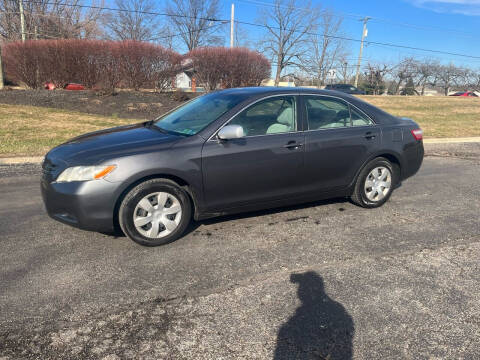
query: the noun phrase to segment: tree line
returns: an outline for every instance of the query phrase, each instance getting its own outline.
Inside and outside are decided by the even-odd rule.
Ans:
[[[196,49],[208,47],[221,48],[229,37],[229,23],[222,18],[220,2],[216,0],[167,0],[161,3],[154,0],[114,0],[108,3],[109,7],[101,0],[23,0],[25,25],[24,35],[28,39],[87,39],[99,41],[136,41],[153,43],[165,49],[194,53]],[[309,0],[275,0],[270,3],[259,2],[254,27],[249,27],[255,32],[249,32],[241,22],[235,22],[235,45],[256,49],[270,61],[275,71],[273,75],[276,86],[284,78],[295,79],[301,83],[320,87],[331,81],[328,76],[330,70],[337,69],[336,82],[351,82],[355,72],[356,54],[352,49],[344,30],[342,16]],[[370,62],[362,66],[360,77],[362,87],[370,94],[388,93],[393,94],[423,92],[428,88],[433,87],[446,94],[453,88],[478,89],[480,72],[450,64],[446,65],[434,60],[420,60],[409,57],[396,63]],[[19,0],[0,0],[0,35],[6,43],[21,39],[21,23],[19,13]],[[214,82],[229,83],[211,68],[205,85],[210,88]],[[230,62],[219,49],[207,52],[203,50],[195,53],[218,57],[220,63]]]
[[[161,4],[153,0],[115,0],[110,4],[115,10],[109,8],[100,0],[22,0],[24,5],[25,30],[23,34],[27,39],[57,39],[132,40],[158,43],[165,48],[174,49],[182,48],[188,52],[200,47],[211,46],[217,47],[224,45],[225,39],[229,37],[229,26],[220,15],[220,4],[218,0],[167,0]],[[329,36],[342,34],[342,19],[333,16],[331,12],[306,2],[290,0],[276,0],[273,8],[259,8],[257,15],[259,24],[263,26],[260,34],[255,34],[256,40],[251,38],[247,30],[241,24],[235,23],[235,46],[256,48],[275,65],[276,71],[274,77],[277,85],[282,76],[287,76],[299,67],[314,75],[318,85],[324,84],[327,73],[337,60],[346,55],[344,43]],[[22,32],[19,11],[19,0],[0,0],[0,36],[7,42],[21,39]],[[311,35],[315,31],[322,35]]]
[[[396,64],[367,64],[362,77],[362,86],[369,94],[380,94],[387,93],[393,95],[424,95],[427,89],[434,89],[445,95],[454,90],[461,90],[480,91],[480,71],[451,64],[442,64],[436,60],[419,60],[412,57],[408,57],[403,59]]]

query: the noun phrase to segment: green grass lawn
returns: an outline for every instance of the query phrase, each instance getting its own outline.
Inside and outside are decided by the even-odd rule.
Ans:
[[[49,108],[18,105],[8,105],[0,104],[0,156],[4,157],[9,156],[24,156],[43,155],[51,148],[71,138],[84,133],[110,127],[138,122],[139,121],[100,116]]]
[[[394,115],[411,118],[417,122],[423,129],[425,138],[458,137],[465,137],[480,136],[480,98],[446,97],[393,96],[359,96],[364,100]]]

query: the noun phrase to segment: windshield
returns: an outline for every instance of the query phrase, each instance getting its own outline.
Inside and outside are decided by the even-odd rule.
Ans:
[[[155,123],[156,126],[165,131],[188,136],[195,135],[221,116],[245,99],[245,95],[226,93],[218,93],[212,93],[198,97],[182,106],[159,118]]]

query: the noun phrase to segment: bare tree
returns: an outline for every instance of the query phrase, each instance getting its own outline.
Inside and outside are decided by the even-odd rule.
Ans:
[[[35,1],[24,1],[23,4],[25,19],[25,36],[27,39],[72,38],[93,38],[101,36],[101,29],[99,24],[101,17],[101,9],[87,9],[80,7],[85,3],[80,0],[37,0]],[[18,2],[20,0],[0,0],[0,35],[3,39],[10,40],[19,40],[21,36],[20,16]],[[100,3],[92,1],[90,4],[97,7],[103,7],[103,2]]]
[[[189,51],[204,45],[213,43],[218,44],[220,40],[214,36],[214,32],[219,29],[217,25],[221,25],[221,23],[215,24],[219,13],[218,0],[170,0],[167,4],[166,11],[169,15],[170,21],[173,26],[177,28],[178,34],[183,40],[186,46]]]
[[[471,70],[469,74],[469,85],[473,92],[474,91],[480,91],[480,69],[476,69],[478,70]]]
[[[367,94],[380,95],[384,92],[385,88],[385,76],[391,72],[391,68],[385,64],[379,64],[375,65],[368,63],[367,68],[364,75],[364,87]]]
[[[241,24],[237,22],[235,22],[234,27],[234,46],[237,47],[243,47],[248,48],[252,47],[253,44],[252,44],[250,35],[246,27]],[[230,27],[228,24],[227,31],[227,38],[229,38],[230,34]]]
[[[318,26],[318,34],[309,35],[309,39],[311,44],[309,54],[304,61],[304,65],[309,73],[315,77],[317,87],[325,84],[328,72],[335,67],[340,67],[345,66],[342,70],[343,78],[346,78],[347,65],[344,60],[347,54],[345,41],[338,38],[341,33],[342,18],[336,16],[328,10],[324,10],[321,14]]]
[[[470,90],[471,84],[471,78],[473,73],[474,73],[471,69],[465,68],[457,68],[458,70],[457,77],[455,81],[455,84],[458,89],[467,91]]]
[[[428,85],[432,86],[436,86],[438,79],[438,73],[437,69],[441,66],[436,61],[428,60],[421,62],[417,62],[416,71],[416,86],[420,88],[420,95],[424,96],[426,86]]]
[[[302,67],[302,62],[307,52],[307,45],[309,41],[309,36],[316,28],[316,19],[318,15],[318,8],[311,7],[310,2],[304,2],[300,3],[294,0],[275,0],[273,6],[273,10],[262,10],[259,16],[267,30],[262,45],[264,51],[270,55],[273,63],[276,68],[275,85],[279,84],[282,72],[289,67]]]
[[[115,0],[115,6],[121,11],[116,11],[109,14],[106,25],[110,32],[109,37],[119,40],[127,40],[148,41],[158,35],[160,27],[159,16],[153,13],[156,9],[154,0]]]
[[[406,82],[411,79],[417,74],[417,63],[415,59],[411,57],[407,57],[402,60],[393,68],[391,72],[393,80],[393,87],[392,91],[394,95],[399,95],[402,84],[406,85]]]
[[[438,74],[439,84],[444,91],[444,95],[448,95],[449,92],[452,86],[458,85],[460,79],[463,74],[461,69],[452,64],[441,66],[438,69]]]

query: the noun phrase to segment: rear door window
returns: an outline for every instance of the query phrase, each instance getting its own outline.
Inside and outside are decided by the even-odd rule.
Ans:
[[[373,125],[373,122],[367,117],[360,112],[351,107],[351,114],[352,126],[364,126]]]
[[[308,125],[308,130],[316,130],[334,128],[343,128],[353,126],[364,126],[375,125],[369,117],[346,102],[340,99],[318,96],[305,96],[304,101]]]
[[[308,125],[308,130],[313,130],[333,128],[342,128],[350,126],[350,113],[348,104],[342,101],[342,100],[325,97],[313,96],[305,96],[305,103]]]

